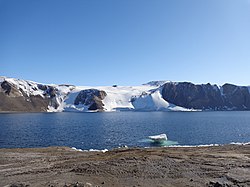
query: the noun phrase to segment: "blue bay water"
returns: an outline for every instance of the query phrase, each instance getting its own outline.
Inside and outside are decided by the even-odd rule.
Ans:
[[[118,112],[96,113],[28,113],[0,114],[0,148],[30,147],[65,146],[74,147],[87,150],[90,149],[110,149],[125,145],[132,147],[137,146],[141,147],[160,146],[147,140],[147,136],[166,133],[169,141],[166,144],[191,145],[218,144],[228,144],[232,142],[250,142],[250,112],[246,111],[239,112],[231,111],[225,112]]]

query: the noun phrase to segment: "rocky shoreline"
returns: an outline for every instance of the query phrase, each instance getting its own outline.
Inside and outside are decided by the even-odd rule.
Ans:
[[[117,187],[130,186],[141,186],[145,187],[154,186],[211,186],[250,186],[250,145],[225,145],[223,146],[199,147],[178,147],[156,148],[128,148],[116,149],[106,152],[80,152],[68,147],[31,148],[9,149],[0,149],[0,186],[12,187],[35,186],[42,186],[55,187],[60,186],[64,187],[69,186],[99,186],[108,187],[113,186]]]

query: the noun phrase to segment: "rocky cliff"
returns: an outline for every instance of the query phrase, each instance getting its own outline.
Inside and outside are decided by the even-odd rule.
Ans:
[[[176,105],[181,106],[187,108],[199,109],[204,110],[250,110],[250,95],[248,87],[232,85],[233,84],[224,84],[221,88],[216,85],[206,84],[196,85],[192,83],[186,82],[182,82],[178,83],[168,82],[162,86],[162,97],[167,101]]]
[[[181,111],[208,110],[250,110],[250,98],[249,87],[226,84],[222,86],[207,84],[202,84],[198,85],[188,82],[152,81],[146,84],[139,86],[109,86],[97,87],[83,86],[65,85],[43,84],[30,81],[4,77],[0,77],[0,112],[56,112],[69,111],[73,112],[104,111]]]
[[[0,111],[5,112],[46,112],[51,110],[56,111],[63,101],[65,97],[71,88],[64,85],[68,91],[65,93],[63,92],[62,87],[54,85],[48,85],[36,83],[35,82],[16,79],[9,78],[5,78],[1,77],[2,83],[0,80]]]
[[[75,100],[74,103],[76,105],[82,104],[83,105],[88,106],[88,110],[95,111],[104,111],[104,105],[102,101],[106,96],[108,94],[104,91],[95,89],[86,89],[88,90],[84,90],[80,91]]]
[[[104,107],[103,100],[107,94],[106,92],[101,90],[95,89],[88,89],[78,90],[75,86],[71,85],[50,85],[42,84],[31,81],[22,80],[4,77],[0,77],[0,112],[60,112],[64,111],[65,104],[65,100],[67,99],[69,94],[73,92],[76,96],[71,104],[74,108],[80,107],[84,108],[84,111],[104,111]]]
[[[28,95],[20,88],[14,87],[16,86],[7,81],[3,81],[1,84],[0,93],[0,111],[4,111],[7,112],[11,111],[30,112],[46,112],[50,101],[48,97],[44,97],[44,98],[38,95]]]

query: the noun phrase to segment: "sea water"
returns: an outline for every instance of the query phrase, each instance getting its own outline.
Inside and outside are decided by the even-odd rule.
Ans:
[[[149,147],[158,146],[181,145],[191,146],[196,145],[219,144],[228,144],[232,142],[250,142],[250,111],[231,111],[219,112],[214,112],[118,112],[96,113],[72,113],[68,112],[58,113],[22,113],[0,114],[0,148],[35,147],[60,146],[67,146],[85,150],[94,149],[110,149],[123,146],[134,147]],[[153,135],[161,134],[163,133],[167,134],[168,140],[159,144],[154,142],[147,137]]]

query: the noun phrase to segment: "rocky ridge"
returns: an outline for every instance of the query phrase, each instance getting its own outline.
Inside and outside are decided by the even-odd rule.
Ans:
[[[0,77],[0,112],[51,112],[74,111],[80,112],[95,111],[114,111],[119,110],[152,111],[182,111],[205,110],[250,110],[250,87],[233,85],[228,83],[221,86],[206,84],[195,84],[187,82],[153,81],[141,86],[129,86],[125,87],[120,86],[92,87],[84,87],[62,84],[63,85],[44,84],[23,80],[4,77]]]
[[[191,108],[205,110],[250,110],[250,97],[249,88],[245,86],[238,86],[231,84],[225,84],[219,88],[217,85],[206,84],[196,85],[192,83],[187,82],[183,82],[177,83],[170,82],[165,84],[164,83],[162,90],[162,94],[163,98],[173,104],[187,108]]]

